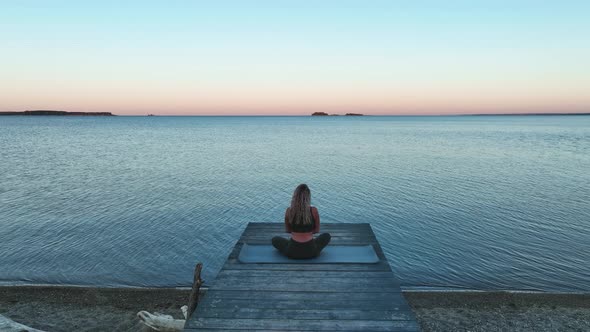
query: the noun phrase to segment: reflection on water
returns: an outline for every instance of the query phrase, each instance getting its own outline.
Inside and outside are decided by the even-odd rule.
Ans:
[[[489,289],[528,289],[574,291],[590,291],[590,171],[590,117],[510,117],[123,117],[105,118],[49,117],[0,117],[0,282],[100,285],[105,286],[189,286],[195,262],[204,261],[205,279],[212,280],[248,221],[281,222],[293,188],[303,181],[311,186],[313,204],[318,206],[323,222],[370,222],[392,266],[406,287],[432,286]]]

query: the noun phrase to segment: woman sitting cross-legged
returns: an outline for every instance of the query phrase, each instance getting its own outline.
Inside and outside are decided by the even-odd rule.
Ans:
[[[295,190],[293,194],[290,207],[286,209],[285,216],[285,223],[286,231],[291,233],[291,239],[286,239],[279,236],[273,237],[272,242],[273,246],[283,254],[291,258],[298,259],[312,258],[318,256],[323,248],[327,246],[331,238],[330,234],[324,233],[314,239],[313,234],[319,232],[320,228],[320,218],[317,208],[310,206],[311,198],[310,190],[307,185],[301,184]]]

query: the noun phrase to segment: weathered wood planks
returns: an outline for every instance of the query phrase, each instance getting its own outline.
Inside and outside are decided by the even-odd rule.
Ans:
[[[185,327],[185,331],[419,331],[419,327],[411,310],[404,298],[399,285],[369,224],[322,224],[322,232],[329,232],[332,236],[331,244],[346,245],[372,245],[381,261],[375,264],[242,264],[237,258],[243,244],[268,244],[274,235],[286,236],[283,223],[249,223],[226,262]]]

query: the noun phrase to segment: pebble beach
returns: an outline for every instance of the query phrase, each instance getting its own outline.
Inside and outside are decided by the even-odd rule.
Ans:
[[[146,331],[137,318],[137,312],[143,310],[171,315],[179,320],[183,317],[180,307],[188,301],[189,289],[104,288],[27,286],[0,286],[0,314],[22,324],[45,331]],[[515,292],[424,292],[403,292],[415,313],[422,330],[426,332],[446,331],[590,331],[590,294],[519,293]]]

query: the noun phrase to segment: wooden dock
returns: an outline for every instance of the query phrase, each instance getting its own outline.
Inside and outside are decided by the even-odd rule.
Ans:
[[[249,223],[221,270],[200,302],[195,312],[185,326],[185,331],[421,331],[414,315],[403,296],[399,285],[369,224],[322,224],[321,232],[329,232],[332,236],[331,245],[372,245],[380,259],[376,264],[242,264],[237,260],[242,244],[269,244],[272,237],[278,235],[287,237],[282,223]]]

